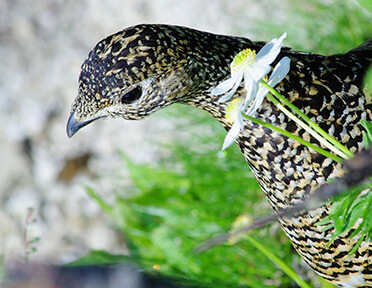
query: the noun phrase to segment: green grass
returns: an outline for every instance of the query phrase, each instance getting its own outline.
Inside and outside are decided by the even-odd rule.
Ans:
[[[260,39],[270,39],[278,36],[286,31],[289,35],[286,39],[286,44],[296,50],[327,55],[339,53],[343,53],[372,38],[372,30],[371,26],[372,20],[371,2],[368,0],[358,0],[363,6],[352,0],[337,1],[339,0],[311,0],[305,1],[285,0],[280,2],[280,7],[287,7],[279,13],[273,13],[274,17],[268,21],[267,19],[254,21],[253,25],[250,21],[246,29],[252,31],[252,26],[255,34],[260,35]]]
[[[216,136],[212,131],[210,135],[195,135],[189,139],[198,139],[203,147],[200,152],[187,148],[197,143],[187,142],[179,142],[170,147],[171,154],[154,165],[141,165],[133,163],[128,156],[122,154],[123,161],[129,170],[133,185],[125,190],[125,197],[119,196],[112,205],[107,204],[93,189],[87,188],[90,194],[112,218],[125,237],[133,261],[146,270],[159,273],[208,287],[276,287],[280,285],[288,286],[295,281],[303,287],[309,287],[294,271],[292,264],[298,262],[299,258],[277,224],[264,228],[244,237],[234,244],[218,246],[198,254],[193,250],[201,243],[216,235],[229,231],[237,217],[246,213],[254,217],[271,213],[263,195],[238,149],[229,150],[227,157],[217,157],[217,145],[206,145],[212,143]],[[174,108],[178,115],[181,109],[185,114],[185,109],[194,115],[192,122],[196,121],[194,117],[200,117],[198,122],[207,130],[214,131],[216,123],[205,122],[203,114],[195,114],[191,108]],[[160,267],[158,271],[152,267]],[[223,137],[221,130],[219,138]],[[93,256],[93,262],[98,261]]]

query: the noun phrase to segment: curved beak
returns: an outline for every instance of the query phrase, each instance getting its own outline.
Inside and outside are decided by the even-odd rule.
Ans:
[[[70,138],[82,128],[87,125],[95,121],[107,117],[105,116],[99,116],[97,117],[86,121],[76,122],[75,117],[75,111],[71,113],[68,120],[66,128],[67,136]]]
[[[76,122],[75,119],[75,112],[72,112],[68,120],[66,128],[67,136],[70,138],[82,128],[95,120],[97,120],[97,118],[88,121]]]
[[[72,112],[68,120],[66,128],[67,136],[70,138],[81,128],[83,127],[82,123],[78,122],[75,121],[75,112]]]

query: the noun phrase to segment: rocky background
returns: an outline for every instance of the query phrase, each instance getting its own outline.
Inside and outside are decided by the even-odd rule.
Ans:
[[[143,23],[164,23],[182,25],[212,32],[240,35],[262,40],[254,27],[255,19],[271,17],[270,11],[281,12],[274,7],[277,1],[213,0],[187,0],[182,1],[162,0],[64,0],[22,0],[1,0],[0,6],[0,259],[24,258],[26,252],[36,248],[36,252],[29,255],[32,260],[55,263],[65,263],[86,254],[90,249],[104,249],[116,253],[126,253],[125,244],[112,227],[95,202],[88,197],[85,190],[85,184],[94,187],[110,201],[116,186],[123,184],[125,172],[117,151],[123,151],[137,162],[147,162],[156,158],[161,151],[154,143],[167,141],[175,136],[174,126],[162,116],[155,116],[141,122],[128,122],[121,120],[109,120],[97,123],[84,129],[71,139],[66,138],[65,127],[71,104],[77,93],[77,81],[81,65],[90,50],[99,40],[128,26]],[[39,237],[38,242],[30,246],[24,243]]]

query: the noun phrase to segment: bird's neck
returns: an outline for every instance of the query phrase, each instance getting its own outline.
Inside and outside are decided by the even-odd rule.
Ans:
[[[194,36],[189,42],[187,47],[188,51],[184,51],[184,56],[186,60],[184,75],[188,75],[188,82],[191,83],[187,90],[186,95],[180,102],[200,108],[206,111],[219,121],[224,126],[227,131],[231,128],[231,123],[225,119],[228,103],[219,102],[219,96],[212,96],[211,90],[228,77],[230,76],[230,65],[233,59],[238,53],[244,49],[248,48],[257,51],[266,43],[260,42],[253,42],[247,39],[243,38],[218,35],[207,33],[199,33],[199,31],[195,31],[198,37]],[[231,100],[244,95],[243,88],[238,90]]]

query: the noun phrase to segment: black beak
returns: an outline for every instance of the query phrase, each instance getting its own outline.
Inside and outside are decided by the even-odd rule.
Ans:
[[[88,121],[76,122],[75,119],[75,112],[72,112],[68,120],[66,130],[68,137],[70,138],[77,132],[82,128],[95,120],[99,119],[97,118]]]
[[[66,130],[68,137],[71,138],[79,129],[83,127],[83,123],[77,122],[75,120],[75,112],[72,112],[68,120]]]
[[[97,120],[105,118],[107,116],[101,116],[94,118],[90,120],[78,122],[75,121],[75,112],[72,112],[68,120],[66,128],[67,136],[70,138],[82,128],[87,125]]]

